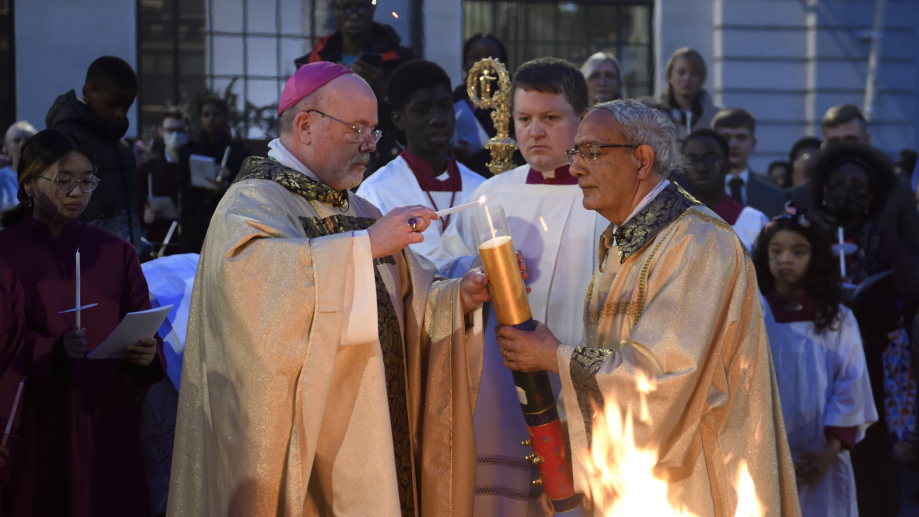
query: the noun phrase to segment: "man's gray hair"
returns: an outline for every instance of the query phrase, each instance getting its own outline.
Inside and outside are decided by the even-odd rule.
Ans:
[[[281,113],[279,117],[279,125],[280,133],[284,134],[292,132],[296,116],[301,112],[310,109],[319,108],[323,97],[322,93],[326,85],[323,86],[314,91]]]
[[[621,99],[598,104],[589,110],[588,114],[598,110],[604,110],[610,113],[617,122],[622,125],[625,138],[629,145],[649,145],[655,152],[654,168],[659,175],[665,177],[673,171],[683,169],[684,160],[675,131],[675,127],[670,117],[658,110],[631,99]]]

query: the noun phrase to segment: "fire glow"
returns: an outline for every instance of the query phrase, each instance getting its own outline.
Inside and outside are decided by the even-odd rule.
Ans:
[[[397,19],[399,18],[398,14],[394,11],[393,10],[392,15],[393,17]]]
[[[609,397],[602,411],[597,411],[593,419],[591,449],[580,457],[584,469],[576,469],[579,483],[585,490],[585,495],[594,508],[593,515],[597,517],[632,517],[642,515],[661,517],[699,517],[682,506],[672,504],[668,499],[668,484],[656,473],[660,472],[658,452],[655,447],[641,448],[635,444],[632,408],[621,408],[615,397]],[[761,517],[765,515],[765,509],[756,495],[753,481],[745,461],[739,461],[739,473],[733,485],[739,499],[734,517]],[[651,416],[646,397],[657,388],[656,380],[639,372],[636,383],[641,402],[639,421],[651,424]]]

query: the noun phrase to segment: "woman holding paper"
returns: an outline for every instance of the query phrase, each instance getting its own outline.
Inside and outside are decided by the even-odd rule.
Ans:
[[[93,360],[84,358],[104,341],[127,313],[150,309],[149,293],[133,247],[120,238],[76,220],[86,206],[98,182],[89,149],[68,133],[54,129],[39,132],[24,145],[18,170],[20,204],[3,218],[7,229],[0,233],[0,248],[22,285],[26,326],[25,343],[20,352],[27,380],[22,396],[19,435],[15,441],[16,455],[9,484],[3,487],[2,506],[7,515],[149,515],[150,506],[139,436],[139,411],[144,389],[161,378],[165,369],[159,337],[144,338],[125,348],[117,359]]]
[[[201,128],[196,140],[181,148],[178,172],[180,194],[180,221],[181,225],[180,246],[182,253],[200,253],[209,224],[218,203],[236,176],[243,161],[249,154],[240,140],[234,140],[228,124],[228,107],[222,99],[208,98],[201,102],[198,112]]]

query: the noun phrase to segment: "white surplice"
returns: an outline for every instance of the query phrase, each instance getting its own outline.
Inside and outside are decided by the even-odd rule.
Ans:
[[[583,333],[583,301],[593,272],[597,267],[599,236],[610,223],[596,213],[583,208],[583,193],[577,185],[525,184],[530,167],[526,165],[490,178],[463,202],[471,202],[485,195],[488,204],[500,204],[504,208],[515,248],[521,251],[527,265],[528,279],[525,284],[533,290],[528,296],[533,318],[546,324],[563,343],[579,343]],[[494,331],[497,321],[491,303],[486,307],[484,364],[474,419],[477,453],[475,516],[480,517],[542,515],[535,500],[542,489],[532,488],[531,482],[539,473],[523,458],[533,450],[521,443],[528,435],[510,370],[504,367]],[[456,213],[442,240],[442,246],[435,261],[443,266],[440,272],[455,277],[462,275],[478,257],[472,223],[472,210]],[[554,393],[558,397],[559,383],[557,374],[550,374]]]
[[[751,250],[762,229],[769,220],[762,212],[751,207],[745,206],[732,227],[748,250]]]
[[[864,437],[866,429],[878,419],[871,388],[858,326],[851,311],[840,304],[841,322],[836,330],[827,329],[816,335],[813,321],[776,323],[767,301],[763,298],[762,303],[789,444],[793,459],[797,462],[804,452],[827,446],[825,427],[857,427],[856,442]],[[858,513],[854,476],[849,450],[843,449],[821,478],[814,484],[797,483],[803,517],[856,517]]]
[[[385,215],[395,208],[410,205],[422,205],[435,210],[450,208],[452,198],[454,206],[458,205],[486,180],[457,161],[457,166],[462,178],[461,192],[440,191],[425,192],[420,186],[413,172],[404,158],[400,155],[366,179],[355,192],[361,197],[373,204]],[[437,266],[441,265],[434,258],[434,252],[440,245],[444,224],[440,221],[432,221],[431,225],[423,232],[424,241],[408,246],[416,253],[434,261]],[[448,179],[448,173],[444,172],[436,178],[442,181]],[[455,217],[455,213],[451,218],[451,223]],[[431,203],[432,198],[436,207]]]

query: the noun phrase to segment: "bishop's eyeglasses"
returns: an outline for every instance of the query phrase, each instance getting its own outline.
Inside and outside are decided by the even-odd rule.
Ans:
[[[582,144],[565,152],[569,166],[573,163],[575,156],[578,155],[585,161],[594,161],[598,159],[601,153],[600,149],[609,148],[629,148],[633,149],[639,147],[638,145],[618,144]]]
[[[340,123],[351,128],[356,132],[358,137],[356,143],[361,143],[369,139],[375,145],[378,143],[382,135],[382,131],[378,129],[374,129],[367,127],[358,127],[320,111],[315,109],[306,110],[307,113],[314,112]]]

